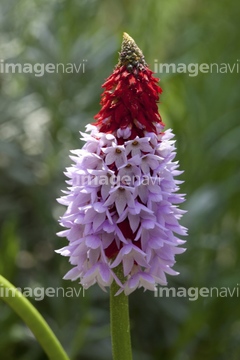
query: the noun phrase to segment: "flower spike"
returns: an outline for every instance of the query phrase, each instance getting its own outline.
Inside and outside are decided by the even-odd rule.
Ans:
[[[182,173],[178,169],[178,162],[174,160],[176,153],[171,129],[164,131],[164,125],[158,110],[159,95],[162,91],[158,84],[159,79],[155,78],[144,59],[142,52],[130,36],[124,33],[118,65],[103,85],[104,90],[101,101],[101,109],[95,117],[95,123],[87,126],[86,133],[81,134],[85,144],[82,149],[72,151],[73,165],[66,170],[69,187],[66,195],[60,198],[59,202],[68,208],[60,220],[60,224],[67,229],[57,234],[68,239],[69,244],[57,252],[68,257],[73,268],[65,275],[65,279],[78,280],[85,289],[96,283],[104,290],[115,281],[119,287],[118,294],[123,291],[127,295],[140,287],[154,291],[157,284],[167,285],[166,274],[178,275],[172,268],[175,262],[175,254],[182,253],[185,249],[178,247],[184,243],[178,236],[186,236],[186,229],[178,223],[185,211],[179,209],[177,205],[184,201],[184,195],[178,193],[180,181],[174,178]],[[119,265],[122,269],[124,276],[118,277]]]

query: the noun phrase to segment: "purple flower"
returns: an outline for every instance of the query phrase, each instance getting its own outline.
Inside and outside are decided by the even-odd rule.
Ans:
[[[127,159],[125,147],[117,145],[113,142],[112,146],[111,147],[103,148],[102,151],[107,154],[105,161],[106,165],[110,165],[114,163],[116,166],[118,168],[123,165],[127,163]]]
[[[166,274],[177,275],[171,268],[175,262],[175,255],[185,250],[176,246],[185,243],[174,234],[186,235],[186,229],[177,222],[184,212],[176,206],[184,200],[183,195],[176,193],[178,189],[178,181],[173,178],[180,174],[177,162],[173,162],[175,155],[175,149],[171,131],[162,132],[141,138],[138,154],[129,152],[129,141],[124,141],[121,146],[115,146],[117,138],[111,134],[110,139],[106,139],[106,135],[97,131],[96,127],[91,127],[90,135],[84,134],[83,138],[87,141],[82,150],[73,151],[71,158],[74,162],[66,174],[70,179],[67,194],[60,198],[59,202],[67,206],[67,210],[61,219],[61,225],[69,229],[57,234],[68,238],[69,245],[57,251],[64,256],[68,256],[73,267],[66,275],[64,279],[79,280],[83,287],[87,288],[97,282],[101,288],[109,287],[114,279],[120,286],[119,292],[124,291],[127,295],[141,286],[145,289],[154,290],[156,284],[166,285]],[[116,276],[114,270],[120,263],[123,267],[125,281],[121,282]],[[129,176],[130,182],[123,184],[121,178]],[[116,149],[122,152],[116,153]]]

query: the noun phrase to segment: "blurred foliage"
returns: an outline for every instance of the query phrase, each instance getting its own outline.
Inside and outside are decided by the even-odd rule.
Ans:
[[[136,41],[143,51],[152,70],[156,59],[160,63],[230,63],[239,63],[239,28],[240,6],[238,2],[228,1],[210,2],[198,0],[169,1],[117,0],[48,1],[44,0],[2,0],[0,6],[0,56],[5,62],[20,63],[80,63],[87,59],[85,73],[56,73],[39,76],[32,74],[0,74],[0,169],[1,173],[0,230],[0,272],[17,286],[74,287],[79,292],[80,286],[61,279],[69,267],[66,259],[54,254],[54,250],[64,245],[66,240],[57,238],[55,234],[59,229],[57,220],[64,210],[55,200],[65,186],[63,170],[69,163],[69,149],[80,148],[79,133],[98,111],[102,84],[116,64],[123,31],[127,31]],[[187,193],[187,201],[184,206],[188,211],[181,224],[190,227],[186,253],[178,257],[175,269],[181,272],[177,278],[169,278],[169,287],[237,287],[240,282],[240,140],[240,100],[240,73],[236,72],[223,74],[209,73],[191,77],[187,74],[159,74],[164,92],[161,98],[160,110],[167,127],[172,127],[177,139],[178,158],[184,171],[182,191]],[[142,360],[166,359],[171,360],[236,360],[240,358],[240,296],[201,298],[193,302],[186,298],[159,298],[139,290],[130,296],[133,347],[135,359]],[[95,360],[112,359],[109,332],[108,295],[93,286],[84,296],[69,298],[46,298],[42,301],[32,301],[48,321],[72,359]],[[4,355],[4,360],[42,360],[46,358],[30,332],[8,307],[0,302],[0,353]]]

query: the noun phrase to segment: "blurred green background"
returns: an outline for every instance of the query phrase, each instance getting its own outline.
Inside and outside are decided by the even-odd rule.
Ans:
[[[143,1],[75,0],[70,1],[22,0],[2,0],[0,6],[0,58],[11,63],[80,63],[87,59],[85,73],[55,73],[37,77],[33,74],[0,74],[0,167],[1,175],[0,224],[0,272],[18,287],[44,287],[73,286],[79,291],[79,284],[61,280],[70,267],[67,260],[54,253],[54,249],[62,247],[67,242],[54,234],[60,229],[57,220],[64,210],[55,200],[65,187],[64,167],[70,165],[69,150],[80,147],[79,134],[98,111],[102,84],[117,62],[123,31],[129,32],[143,51],[150,68],[154,69],[154,59],[161,63],[228,63],[232,66],[240,57],[239,40],[240,3],[226,0],[211,2],[196,0]],[[158,74],[163,89],[160,110],[167,128],[171,127],[176,135],[178,152],[177,157],[185,172],[181,177],[185,182],[180,190],[187,193],[187,201],[183,207],[189,211],[181,223],[190,227],[186,253],[177,257],[175,268],[181,274],[177,277],[168,277],[170,287],[237,287],[240,293],[240,156],[240,72],[209,73],[191,77],[187,74]],[[140,360],[213,360],[236,360],[240,358],[240,296],[203,298],[193,301],[186,298],[157,298],[151,293],[140,290],[130,296],[131,323],[134,358]],[[72,360],[111,360],[111,348],[109,331],[108,295],[94,286],[78,298],[45,298],[41,302],[30,299],[46,319],[59,338]],[[46,357],[30,332],[9,307],[0,302],[0,353],[3,360],[42,360]]]

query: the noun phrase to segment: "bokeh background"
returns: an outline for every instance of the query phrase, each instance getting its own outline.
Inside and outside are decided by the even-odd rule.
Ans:
[[[2,0],[0,6],[0,58],[13,63],[80,63],[87,59],[85,73],[73,74],[53,73],[38,77],[33,74],[0,74],[0,192],[0,272],[18,287],[74,287],[79,290],[79,285],[61,279],[70,267],[67,260],[54,253],[54,249],[61,247],[67,242],[54,234],[60,230],[57,220],[64,210],[55,200],[65,187],[64,167],[70,165],[69,150],[80,147],[79,133],[98,111],[102,84],[116,64],[123,31],[129,32],[143,51],[149,66],[153,69],[155,59],[162,63],[227,63],[231,65],[240,61],[239,37],[240,2],[225,0],[220,1],[182,0],[157,1],[131,0],[74,0],[70,1],[22,0]],[[171,127],[176,135],[178,152],[177,157],[184,171],[182,191],[187,193],[187,200],[183,207],[189,211],[181,223],[189,228],[187,252],[177,257],[176,270],[180,271],[179,277],[169,277],[169,287],[240,287],[240,72],[227,73],[201,74],[192,78],[187,74],[159,74],[163,91],[160,110],[167,128]],[[186,298],[156,298],[152,293],[139,290],[130,296],[131,323],[134,358],[140,360],[236,360],[240,358],[240,296],[203,298],[193,301]],[[45,298],[41,302],[30,299],[46,319],[59,338],[72,360],[111,360],[111,348],[109,330],[108,295],[94,287],[78,298]],[[3,360],[42,360],[46,357],[30,332],[9,307],[0,302],[0,353]]]

